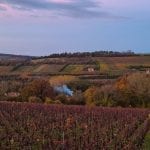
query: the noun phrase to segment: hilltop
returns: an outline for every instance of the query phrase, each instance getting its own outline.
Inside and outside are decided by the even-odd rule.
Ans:
[[[20,75],[24,73],[25,73],[32,76],[37,75],[45,76],[48,75],[75,75],[79,76],[88,75],[97,76],[101,75],[104,78],[108,78],[108,76],[112,76],[116,77],[125,73],[139,70],[141,71],[145,71],[150,68],[150,55],[148,54],[134,54],[136,53],[130,51],[124,52],[101,51],[100,51],[95,52],[72,53],[53,54],[48,56],[35,57],[29,56],[16,55],[6,54],[0,54],[0,75],[6,75],[4,74],[11,75]]]
[[[29,60],[33,57],[30,56],[22,55],[8,54],[0,53],[0,61],[2,61],[3,59],[3,61],[7,60],[11,61],[15,60],[13,61],[19,60],[17,61],[21,60],[19,61],[24,60]]]

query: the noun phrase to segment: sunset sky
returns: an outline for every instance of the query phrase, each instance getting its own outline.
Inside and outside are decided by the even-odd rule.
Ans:
[[[136,52],[141,52],[150,53],[150,0],[0,0],[0,53],[7,53],[31,55],[47,55],[51,53],[64,52],[84,51],[107,50],[123,51],[128,50],[132,50]]]

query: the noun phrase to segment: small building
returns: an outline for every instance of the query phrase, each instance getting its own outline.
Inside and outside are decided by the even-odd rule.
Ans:
[[[14,92],[8,92],[10,93],[5,93],[5,96],[10,97],[16,97],[20,96],[20,93]]]
[[[146,70],[146,74],[149,75],[150,75],[150,70],[148,70],[150,69]]]
[[[89,69],[88,67],[88,72],[90,72],[90,73],[95,71],[94,68],[90,67]]]

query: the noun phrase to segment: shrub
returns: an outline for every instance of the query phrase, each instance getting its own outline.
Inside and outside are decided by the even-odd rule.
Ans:
[[[60,101],[61,103],[66,104],[67,104],[67,99],[66,95],[62,94],[60,94],[56,96],[55,99]]]
[[[28,102],[35,103],[41,103],[42,101],[39,97],[33,96],[32,96],[28,98]]]
[[[55,100],[55,101],[49,98],[46,98],[45,103],[46,104],[62,104],[60,100]]]
[[[51,99],[47,97],[45,100],[45,104],[54,104],[54,101]]]
[[[55,100],[57,101],[54,101],[55,104],[62,104],[60,100]]]
[[[67,104],[74,105],[85,105],[85,100],[83,95],[81,91],[76,91],[72,97],[67,97]]]
[[[117,81],[115,86],[116,90],[116,95],[115,99],[118,101],[118,105],[128,106],[137,107],[137,106],[140,107],[140,106],[145,107],[149,107],[150,103],[150,76],[148,76],[144,73],[134,73],[127,76],[122,77],[122,78]]]
[[[98,87],[91,87],[85,91],[84,94],[84,95],[86,102],[87,105],[99,105],[101,97],[99,93],[100,93],[99,90],[100,92],[100,88]]]
[[[75,91],[76,90],[81,90],[83,92],[89,88],[91,86],[90,82],[82,80],[77,80],[73,81],[67,84],[69,87]]]
[[[54,98],[55,94],[55,93],[53,89],[50,85],[48,81],[40,79],[36,80],[35,80],[30,83],[27,84],[21,92],[21,93],[23,99],[27,99],[31,96],[39,97],[44,103],[46,97],[53,98]]]

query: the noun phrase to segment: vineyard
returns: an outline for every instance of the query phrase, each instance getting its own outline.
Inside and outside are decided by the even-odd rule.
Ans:
[[[107,150],[118,150],[122,149],[124,150],[129,149],[136,150],[141,149],[144,139],[150,128],[150,120],[149,115],[150,111],[146,109],[114,108],[93,107],[73,106],[49,105],[20,103],[16,103],[0,102],[0,149],[37,149],[68,150],[80,150],[84,149],[89,150],[96,150],[100,149]]]

